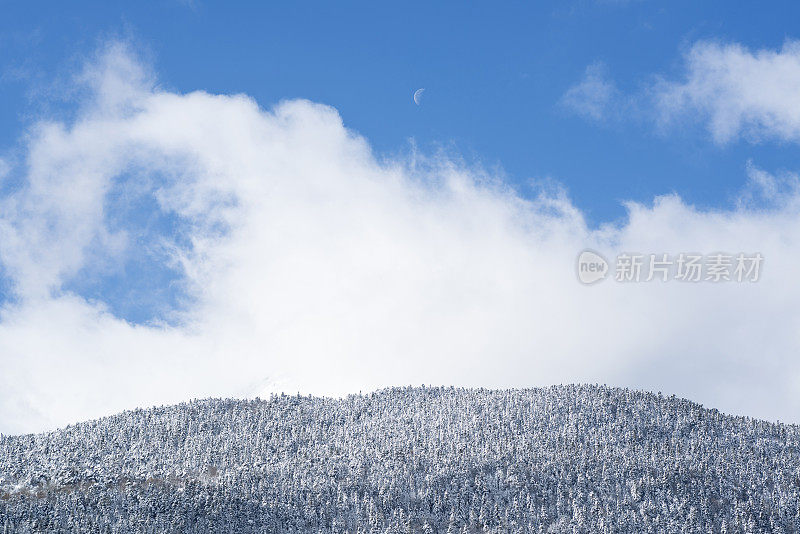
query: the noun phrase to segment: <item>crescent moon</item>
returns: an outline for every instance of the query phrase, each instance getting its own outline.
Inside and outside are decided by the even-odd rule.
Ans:
[[[414,92],[413,99],[416,105],[420,105],[422,95],[425,90],[424,88],[421,88]]]

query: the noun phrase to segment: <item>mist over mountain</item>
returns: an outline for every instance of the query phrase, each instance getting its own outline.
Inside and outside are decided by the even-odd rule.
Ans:
[[[797,426],[726,415],[683,399],[644,392],[596,386],[557,386],[540,389],[506,390],[440,388],[396,388],[338,399],[279,395],[266,400],[200,400],[173,406],[136,410],[46,433],[0,437],[0,528],[4,532],[367,532],[384,533],[565,532],[800,532],[800,432]]]

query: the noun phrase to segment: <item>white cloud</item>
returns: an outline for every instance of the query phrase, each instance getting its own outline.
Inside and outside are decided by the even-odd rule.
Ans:
[[[680,118],[703,118],[714,140],[719,143],[728,143],[741,135],[751,141],[770,139],[793,142],[800,142],[800,41],[787,41],[779,51],[765,49],[752,51],[738,44],[701,41],[694,44],[685,56],[686,72],[683,81],[663,81],[655,87],[656,100],[663,120],[670,122]]]
[[[739,204],[741,208],[759,209],[768,208],[788,210],[797,208],[796,204],[800,199],[800,177],[796,173],[784,171],[776,175],[765,171],[755,166],[752,161],[748,161],[746,167],[748,181],[746,186],[739,196]]]
[[[345,128],[335,109],[305,101],[288,101],[264,111],[250,97],[192,93],[183,95],[157,89],[123,47],[113,46],[88,71],[91,91],[74,123],[42,122],[29,133],[24,186],[0,199],[0,259],[17,295],[0,313],[0,432],[37,430],[137,406],[180,401],[196,396],[260,394],[270,390],[339,394],[394,384],[425,383],[487,386],[532,386],[563,382],[602,382],[673,392],[736,413],[795,420],[800,408],[797,267],[800,257],[800,225],[794,188],[776,189],[786,200],[755,208],[746,202],[731,211],[701,212],[673,196],[656,198],[652,206],[630,204],[628,222],[591,231],[563,192],[544,193],[534,200],[524,200],[487,174],[438,157],[379,162],[364,139]],[[123,191],[133,201],[148,197],[158,210],[180,220],[181,236],[165,231],[158,238],[170,257],[158,259],[178,267],[191,300],[172,325],[133,325],[114,315],[106,303],[66,292],[69,282],[97,261],[119,271],[141,250],[133,228],[112,226],[109,199]],[[576,282],[574,260],[585,246],[611,256],[617,251],[664,252],[760,251],[765,257],[763,279],[755,284],[642,284],[626,286],[609,281],[587,288]]]
[[[615,114],[618,104],[619,92],[613,82],[609,79],[605,65],[601,63],[595,63],[587,67],[583,78],[579,83],[569,88],[562,98],[560,103],[575,113],[586,118],[599,121],[609,117],[609,114]]]

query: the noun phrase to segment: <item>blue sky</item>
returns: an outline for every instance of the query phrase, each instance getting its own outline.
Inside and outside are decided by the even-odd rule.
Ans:
[[[438,3],[247,4],[167,1],[155,3],[59,3],[3,2],[0,20],[0,397],[0,433],[41,430],[130,408],[211,396],[247,397],[285,391],[337,395],[389,386],[421,383],[484,387],[528,387],[580,381],[675,393],[726,412],[796,422],[800,409],[800,287],[796,275],[800,257],[800,32],[796,5],[701,2],[597,1],[471,5]],[[586,287],[576,277],[576,258],[588,248],[612,260],[619,254],[759,254],[764,263],[757,283],[603,282]],[[426,88],[419,106],[411,98],[418,88]]]
[[[12,146],[24,126],[41,108],[58,109],[58,102],[43,102],[42,93],[52,98],[52,85],[105,38],[131,38],[153,64],[162,85],[180,92],[202,89],[216,93],[246,93],[266,107],[282,99],[302,97],[336,107],[349,127],[364,135],[379,153],[392,154],[409,150],[409,138],[428,151],[442,147],[489,168],[501,167],[523,194],[530,194],[530,181],[551,178],[562,183],[593,225],[625,216],[621,200],[649,201],[656,195],[677,191],[686,201],[705,206],[727,206],[746,180],[745,163],[750,158],[771,169],[796,168],[800,159],[794,146],[737,142],[722,146],[712,143],[701,126],[683,125],[665,134],[653,127],[652,117],[636,116],[599,123],[585,120],[558,103],[566,91],[579,81],[588,65],[600,62],[623,93],[639,93],[655,76],[678,77],[682,70],[682,52],[694,42],[706,39],[736,42],[752,48],[779,48],[786,38],[796,37],[800,7],[794,2],[771,2],[768,10],[745,3],[711,2],[584,1],[481,3],[464,7],[459,3],[341,3],[85,2],[40,4],[5,1],[0,26],[0,66],[3,70],[0,146]],[[426,87],[424,104],[416,108],[410,97],[418,87]]]

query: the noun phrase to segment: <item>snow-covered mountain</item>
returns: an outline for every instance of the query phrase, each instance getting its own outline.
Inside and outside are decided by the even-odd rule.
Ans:
[[[356,532],[385,533],[538,532],[633,533],[662,532],[800,532],[800,427],[728,416],[679,398],[597,386],[559,386],[541,389],[503,390],[436,388],[397,388],[339,399],[276,395],[268,400],[201,400],[174,406],[132,411],[44,434],[0,437],[0,532]]]

